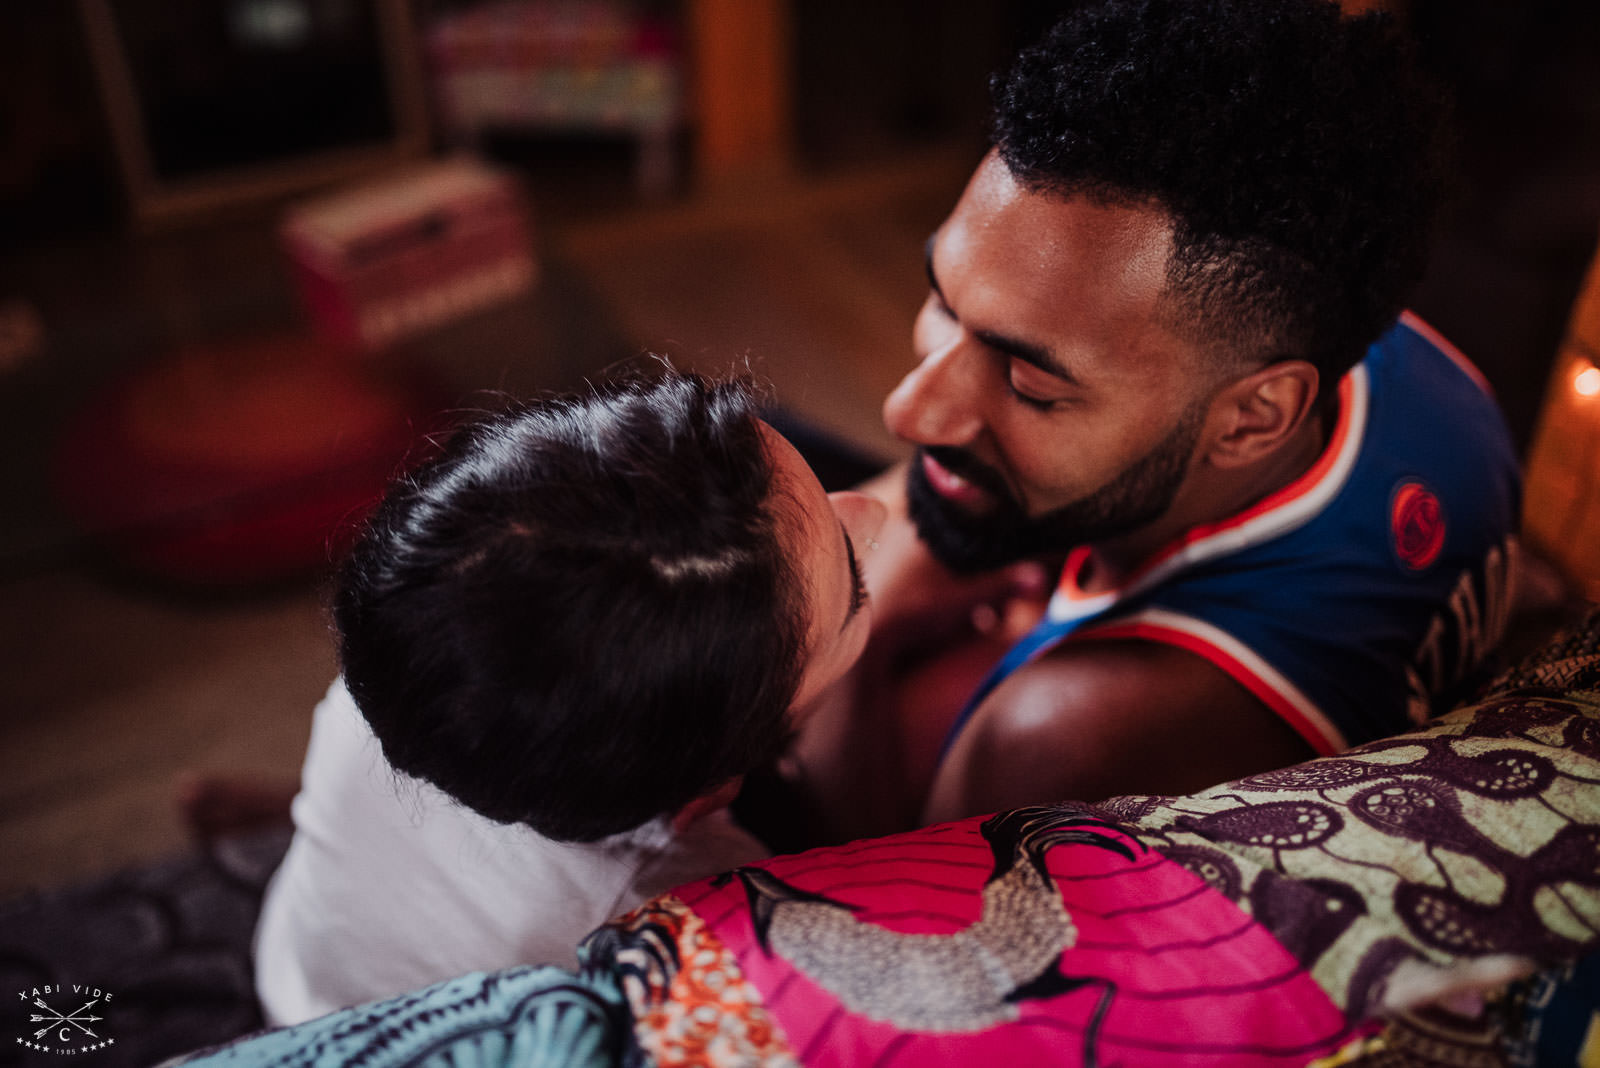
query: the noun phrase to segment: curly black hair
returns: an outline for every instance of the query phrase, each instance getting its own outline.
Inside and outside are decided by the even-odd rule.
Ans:
[[[1162,210],[1174,223],[1174,256],[1168,272],[1175,313],[1193,338],[1240,367],[1297,357],[1313,362],[1326,385],[1337,381],[1396,317],[1425,265],[1449,151],[1447,104],[1391,18],[1380,12],[1350,18],[1326,0],[1103,0],[1074,9],[993,82],[992,142],[1016,179],[1035,191]]]

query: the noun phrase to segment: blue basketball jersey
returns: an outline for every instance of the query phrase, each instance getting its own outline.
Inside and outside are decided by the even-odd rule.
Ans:
[[[1511,560],[1519,517],[1520,474],[1510,434],[1482,376],[1442,337],[1408,311],[1339,384],[1340,412],[1321,457],[1305,474],[1239,515],[1192,529],[1145,562],[1118,591],[1087,595],[1078,584],[1088,549],[1072,552],[1044,620],[1003,658],[956,720],[946,749],[993,687],[1024,663],[1063,642],[1131,638],[1177,645],[1208,659],[1268,705],[1322,754],[1405,730],[1455,695],[1451,692],[1503,634],[1509,605]]]

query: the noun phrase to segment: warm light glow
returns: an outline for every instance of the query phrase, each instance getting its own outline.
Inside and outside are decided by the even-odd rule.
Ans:
[[[1594,396],[1600,393],[1600,368],[1589,366],[1575,375],[1573,379],[1573,388],[1580,396]]]

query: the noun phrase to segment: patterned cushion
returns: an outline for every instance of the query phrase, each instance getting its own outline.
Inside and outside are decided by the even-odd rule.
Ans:
[[[1425,1063],[1499,1063],[1504,1047],[1529,1040],[1529,997],[1502,998],[1480,1013],[1473,997],[1539,967],[1571,966],[1600,944],[1600,611],[1493,687],[1489,696],[1414,733],[1184,797],[1127,797],[1101,805],[1028,809],[775,860],[681,889],[590,938],[590,966],[624,977],[639,1043],[660,1068],[703,1061],[786,1064],[1037,1062],[1077,1063],[1306,1064],[1321,1056],[1420,1056]],[[1423,1006],[1463,995],[1467,1016]],[[1403,1021],[1374,1038],[1380,1016]]]
[[[229,1063],[741,1065],[1127,1064],[1388,1066],[1594,1063],[1592,1014],[1600,941],[1600,610],[1471,705],[1411,734],[1192,795],[1028,808],[764,862],[677,889],[590,935],[578,976],[546,968],[472,976],[214,1051]]]

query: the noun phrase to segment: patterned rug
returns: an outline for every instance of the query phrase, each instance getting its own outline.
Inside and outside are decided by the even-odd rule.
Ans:
[[[0,1014],[0,1065],[61,1065],[61,1055],[85,1058],[68,1062],[91,1068],[144,1068],[181,1053],[241,1035],[263,1025],[253,992],[250,942],[265,885],[288,845],[286,828],[219,840],[208,849],[62,890],[26,896],[0,904],[0,991],[6,1007]]]

